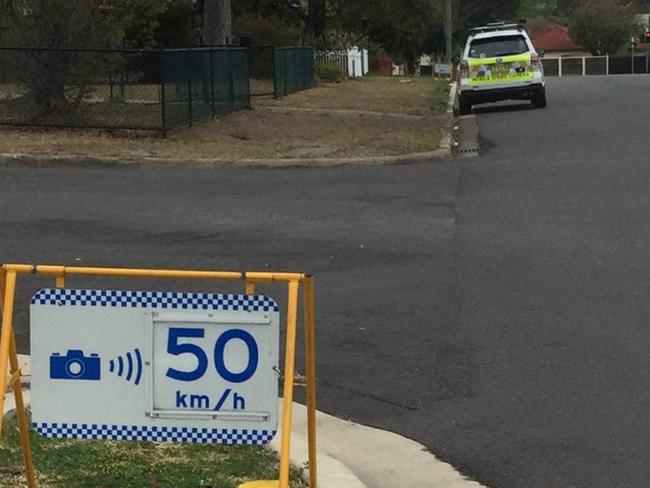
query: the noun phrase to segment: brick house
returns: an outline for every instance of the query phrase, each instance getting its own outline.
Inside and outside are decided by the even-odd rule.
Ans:
[[[530,37],[536,49],[544,48],[545,52],[545,58],[571,57],[574,56],[588,56],[592,55],[570,37],[568,28],[560,25],[553,24],[535,33]]]

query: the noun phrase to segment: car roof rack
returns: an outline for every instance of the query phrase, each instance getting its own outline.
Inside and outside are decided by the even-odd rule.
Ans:
[[[476,27],[469,30],[470,33],[475,34],[485,32],[505,30],[514,30],[512,29],[520,30],[524,30],[523,24],[503,21],[501,22],[496,22],[488,24],[484,26]]]

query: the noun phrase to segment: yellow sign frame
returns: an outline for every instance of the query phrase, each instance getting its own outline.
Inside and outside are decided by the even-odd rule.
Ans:
[[[306,396],[308,433],[309,488],[317,488],[316,402],[315,322],[314,309],[314,283],[312,275],[303,273],[241,272],[207,271],[164,269],[111,268],[13,264],[5,264],[0,267],[0,305],[2,309],[2,326],[0,334],[0,412],[2,412],[8,388],[12,387],[14,393],[28,488],[37,488],[36,475],[28,433],[28,425],[21,383],[22,374],[19,366],[14,329],[14,308],[18,276],[30,274],[54,277],[57,288],[64,288],[67,276],[121,277],[126,278],[190,279],[221,281],[244,281],[246,294],[255,294],[255,284],[277,282],[286,283],[288,288],[287,328],[286,333],[285,360],[279,477],[278,481],[258,482],[259,486],[289,488],[293,398],[295,383],[296,343],[300,286],[304,287],[303,295],[304,305]],[[0,442],[2,437],[3,418],[0,414]]]

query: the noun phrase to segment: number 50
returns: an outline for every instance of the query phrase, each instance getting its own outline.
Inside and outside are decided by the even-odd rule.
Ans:
[[[259,355],[257,343],[251,334],[241,329],[231,329],[220,335],[215,343],[213,356],[217,373],[225,380],[232,383],[241,383],[250,379],[258,368]],[[176,380],[188,382],[195,381],[201,378],[206,374],[208,367],[208,359],[204,349],[193,343],[181,343],[180,340],[184,338],[203,338],[206,330],[199,328],[170,328],[167,346],[167,353],[174,355],[190,354],[197,358],[198,364],[194,371],[181,371],[170,367],[165,375]],[[234,373],[228,369],[225,363],[225,347],[232,340],[242,340],[248,349],[248,364],[242,372]]]

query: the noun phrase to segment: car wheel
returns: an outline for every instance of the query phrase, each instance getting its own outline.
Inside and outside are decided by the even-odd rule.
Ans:
[[[539,108],[544,108],[547,106],[547,102],[546,95],[545,91],[540,91],[542,92],[536,94],[532,97],[531,101],[534,107]]]
[[[472,111],[472,106],[466,98],[461,96],[460,98],[459,96],[459,114],[462,115],[470,115]]]

